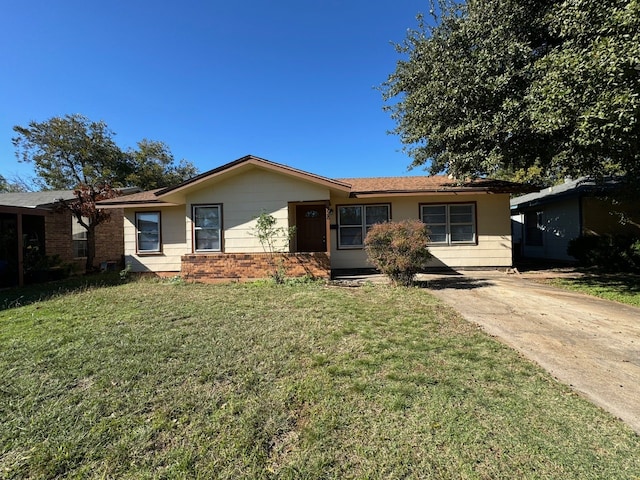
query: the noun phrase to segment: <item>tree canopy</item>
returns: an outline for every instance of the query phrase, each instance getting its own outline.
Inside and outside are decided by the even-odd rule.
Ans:
[[[146,190],[176,185],[198,174],[197,168],[191,163],[183,159],[176,165],[170,149],[165,143],[144,139],[137,143],[138,149],[130,149],[125,153],[129,164],[129,171],[124,183],[142,188]]]
[[[82,115],[75,114],[57,117],[41,122],[31,121],[27,127],[17,126],[13,129],[18,135],[12,139],[19,161],[33,163],[40,187],[44,189],[73,189],[81,185],[107,184],[112,188],[135,186],[144,190],[172,186],[196,175],[198,171],[192,163],[182,160],[177,166],[169,147],[163,142],[144,139],[137,143],[137,149],[122,150],[114,141],[115,133],[102,121],[93,121]]]
[[[33,163],[40,187],[44,189],[74,190],[75,201],[61,203],[61,207],[68,208],[77,220],[87,231],[87,270],[92,270],[95,248],[95,230],[98,225],[110,220],[108,212],[98,207],[95,202],[117,196],[119,187],[136,186],[142,189],[151,189],[175,185],[197,174],[197,168],[184,160],[175,166],[173,155],[167,145],[157,141],[143,140],[138,143],[138,149],[122,150],[114,141],[114,134],[103,121],[93,121],[82,115],[76,114],[52,118],[43,122],[31,121],[27,127],[14,126],[17,136],[12,139],[19,161]]]
[[[128,166],[123,153],[113,140],[113,133],[103,121],[95,122],[81,115],[68,115],[64,117],[55,117],[43,122],[31,121],[27,127],[15,126],[14,130],[18,135],[12,139],[19,162],[33,162],[39,185],[45,189],[72,189],[82,185],[95,185],[99,183],[107,183],[114,187],[122,187]]]
[[[506,176],[520,180],[553,182],[566,177],[626,174],[633,179],[640,176],[640,2],[636,0],[565,0],[469,0],[465,3],[443,0],[434,9],[432,25],[419,15],[418,28],[409,31],[405,40],[397,49],[404,57],[382,87],[383,95],[405,150],[412,158],[412,167],[425,166],[431,174],[446,172],[458,178],[485,176]]]

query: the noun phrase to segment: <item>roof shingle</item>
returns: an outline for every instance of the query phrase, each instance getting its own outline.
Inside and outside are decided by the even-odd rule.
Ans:
[[[470,181],[460,182],[445,176],[414,176],[412,177],[390,177],[356,178],[338,179],[338,181],[351,184],[352,195],[367,193],[420,193],[437,192],[482,191],[502,192],[522,191],[522,185],[510,182],[487,179],[478,179]]]

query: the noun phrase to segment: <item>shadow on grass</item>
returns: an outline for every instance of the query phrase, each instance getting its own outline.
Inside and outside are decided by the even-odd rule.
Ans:
[[[90,288],[98,288],[115,286],[123,283],[118,273],[109,272],[105,273],[71,277],[67,279],[22,287],[17,287],[0,290],[0,311],[15,308],[50,299],[65,294],[84,291]]]
[[[576,285],[588,288],[605,288],[611,290],[615,290],[623,294],[635,295],[640,294],[640,275],[629,273],[617,273],[595,272],[586,271],[581,275],[573,277],[567,279]]]

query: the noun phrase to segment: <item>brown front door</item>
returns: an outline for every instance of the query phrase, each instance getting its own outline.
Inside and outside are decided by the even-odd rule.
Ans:
[[[296,228],[297,252],[322,252],[326,251],[326,209],[325,205],[296,205]]]

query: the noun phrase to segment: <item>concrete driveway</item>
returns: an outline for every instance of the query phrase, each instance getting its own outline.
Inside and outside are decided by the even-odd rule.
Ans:
[[[640,434],[640,309],[634,308],[541,284],[531,280],[531,275],[506,274],[498,271],[476,271],[447,275],[420,275],[432,293],[461,313],[465,318],[480,325],[487,333],[498,338],[547,370],[556,378],[625,422]]]

